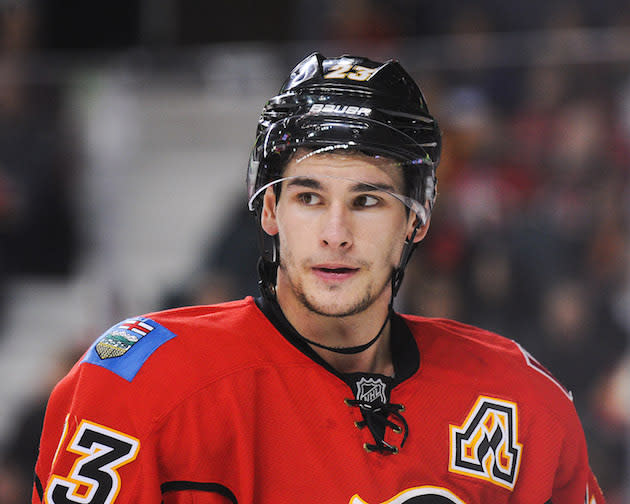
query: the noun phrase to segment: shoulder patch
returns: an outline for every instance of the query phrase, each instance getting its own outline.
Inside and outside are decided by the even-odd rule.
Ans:
[[[175,334],[151,319],[143,317],[137,317],[128,319],[110,328],[100,337],[93,344],[82,361],[104,367],[130,382],[131,382],[137,373],[152,353],[163,344],[176,336]]]

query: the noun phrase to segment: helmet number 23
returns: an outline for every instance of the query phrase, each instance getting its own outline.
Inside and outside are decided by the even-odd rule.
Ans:
[[[75,503],[90,504],[110,504],[114,502],[121,488],[120,479],[117,470],[122,466],[136,459],[140,444],[138,440],[122,433],[82,419],[76,432],[68,446],[67,451],[80,455],[73,465],[69,475],[65,477],[54,475],[51,479],[45,493],[44,502],[48,504],[71,504]]]
[[[378,68],[369,68],[362,66],[343,62],[334,65],[329,72],[324,75],[324,78],[329,79],[349,79],[357,81],[366,81],[370,79],[377,69]]]

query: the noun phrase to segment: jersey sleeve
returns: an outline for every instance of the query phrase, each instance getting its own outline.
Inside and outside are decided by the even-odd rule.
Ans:
[[[141,388],[134,379],[151,355],[163,344],[176,335],[148,319],[140,318],[125,321],[113,327],[94,343],[83,358],[55,388],[48,401],[36,467],[32,500],[34,504],[109,504],[117,502],[161,503],[162,499],[152,423],[155,403],[149,390]]]
[[[576,413],[572,422],[568,423],[562,450],[554,482],[551,504],[568,504],[576,502],[588,504],[605,504],[605,500],[596,478],[590,468],[584,434]]]
[[[551,373],[525,349],[517,344],[531,373],[538,378],[538,387],[541,411],[540,417],[550,419],[538,432],[545,439],[561,438],[553,482],[552,495],[547,504],[571,504],[575,503],[596,504],[605,504],[603,494],[589,465],[587,446],[582,426],[577,412],[573,403],[573,397]]]
[[[32,503],[61,504],[79,503],[99,504],[112,503],[118,500],[122,502],[160,502],[161,498],[156,468],[150,439],[134,426],[133,420],[118,413],[117,418],[96,408],[85,409],[79,404],[81,400],[71,400],[72,396],[80,397],[85,391],[81,386],[73,387],[71,383],[61,383],[50,398],[40,444],[40,451],[35,471],[35,479]]]

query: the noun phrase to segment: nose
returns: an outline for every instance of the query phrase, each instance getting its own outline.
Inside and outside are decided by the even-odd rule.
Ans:
[[[323,246],[335,249],[347,249],[351,247],[352,243],[352,236],[350,224],[351,215],[345,205],[340,204],[331,204],[327,210],[321,215],[321,232],[320,239]]]

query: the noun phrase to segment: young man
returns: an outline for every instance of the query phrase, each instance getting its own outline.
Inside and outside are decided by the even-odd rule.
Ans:
[[[105,333],[53,392],[49,403],[36,472],[33,503],[271,503],[290,502],[356,504],[604,503],[590,468],[583,433],[569,393],[516,342],[457,322],[396,314],[391,307],[412,249],[426,234],[435,197],[435,169],[439,161],[440,133],[416,84],[397,62],[378,63],[358,57],[325,58],[314,53],[295,68],[279,93],[263,109],[248,172],[249,204],[259,223],[262,255],[259,267],[262,297],[219,305],[178,309],[125,320]]]

